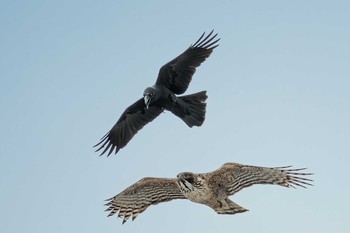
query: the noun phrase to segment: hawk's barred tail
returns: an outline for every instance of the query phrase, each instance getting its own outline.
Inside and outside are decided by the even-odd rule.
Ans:
[[[205,100],[207,99],[206,91],[202,91],[194,94],[177,97],[177,102],[171,110],[175,115],[179,117],[190,127],[197,126],[201,126],[205,120],[206,106]]]
[[[219,206],[215,207],[214,210],[219,214],[231,214],[242,213],[248,211],[248,209],[246,209],[240,206],[231,200],[227,198],[225,200],[221,201]]]

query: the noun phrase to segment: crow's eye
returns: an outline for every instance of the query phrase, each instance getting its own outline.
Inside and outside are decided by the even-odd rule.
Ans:
[[[153,95],[153,93],[149,93],[149,97],[152,97]]]

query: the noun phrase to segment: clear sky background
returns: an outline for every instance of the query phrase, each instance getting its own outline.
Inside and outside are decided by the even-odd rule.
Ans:
[[[77,232],[247,232],[350,232],[349,215],[350,178],[349,174],[350,152],[350,1],[160,1],[47,1],[1,1],[0,6],[0,120],[0,233]],[[230,198],[251,211],[233,216],[217,215],[211,208],[185,200],[178,200],[150,207],[133,222],[121,223],[121,219],[107,218],[103,200],[112,197],[143,177],[174,177],[182,171],[208,172],[216,169],[226,162],[237,162],[250,165],[307,167],[314,175],[314,186],[307,189],[292,189],[268,185],[253,186]],[[221,38],[220,45],[195,73],[187,94],[203,90],[209,91],[206,120],[202,127],[189,128],[179,119],[167,111],[139,132],[128,145],[115,156],[99,157],[92,147],[113,125],[125,108],[141,97],[144,89],[154,84],[160,67],[181,53],[203,33],[214,29]]]

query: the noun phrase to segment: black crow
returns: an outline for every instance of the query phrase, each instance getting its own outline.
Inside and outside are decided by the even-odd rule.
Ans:
[[[218,34],[213,35],[213,30],[206,37],[204,32],[201,37],[192,45],[180,55],[168,63],[161,67],[155,84],[151,87],[146,88],[143,94],[143,97],[127,108],[122,114],[118,121],[106,135],[102,137],[99,143],[94,146],[99,148],[95,152],[102,150],[101,155],[108,151],[108,157],[115,149],[115,154],[128,143],[138,131],[144,127],[148,123],[152,121],[164,110],[170,111],[184,121],[189,127],[202,125],[205,119],[206,105],[205,101],[207,98],[206,91],[202,91],[194,94],[182,96],[176,96],[176,94],[183,94],[187,89],[195,72],[197,67],[199,67],[218,45],[217,43],[220,39],[214,40]]]

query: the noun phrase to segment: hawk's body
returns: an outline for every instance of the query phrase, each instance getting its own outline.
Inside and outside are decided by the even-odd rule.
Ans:
[[[298,172],[305,169],[289,169],[289,167],[270,168],[244,165],[236,163],[226,163],[220,168],[212,172],[196,174],[188,172],[180,173],[175,179],[167,178],[144,178],[134,184],[119,194],[108,200],[107,204],[110,217],[119,211],[118,217],[124,217],[123,223],[127,221],[132,215],[132,221],[150,205],[177,199],[188,199],[194,202],[209,206],[219,214],[233,214],[247,211],[248,210],[238,205],[229,199],[228,196],[235,194],[243,188],[248,187],[254,184],[275,184],[287,187],[294,187],[294,185],[305,187],[304,185],[312,185],[306,182],[313,181],[299,176],[311,175],[311,173],[306,173]]]

